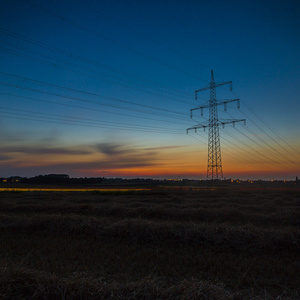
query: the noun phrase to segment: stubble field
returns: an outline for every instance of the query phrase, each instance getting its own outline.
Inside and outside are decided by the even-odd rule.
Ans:
[[[0,299],[217,299],[300,299],[300,191],[257,190],[219,189],[192,191],[173,190],[85,192],[0,192]]]

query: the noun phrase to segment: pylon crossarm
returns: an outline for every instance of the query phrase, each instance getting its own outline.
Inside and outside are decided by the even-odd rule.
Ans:
[[[202,88],[195,91],[195,95],[196,94],[201,91],[207,90],[211,88],[209,83],[207,86]]]
[[[227,104],[232,102],[237,101],[237,108],[240,108],[240,99],[222,99],[221,103],[219,100],[217,103],[217,105],[221,105],[224,104],[224,110],[227,111]]]
[[[225,81],[227,82],[214,83],[214,87],[216,88],[227,84],[230,84],[230,90],[232,90],[232,81]]]
[[[195,110],[197,110],[201,108],[199,107],[195,107],[197,108],[190,109],[190,118],[194,117],[193,116],[192,112]],[[201,114],[202,116],[202,113]]]
[[[228,84],[230,84],[230,90],[232,90],[232,81],[225,81],[227,82],[214,83],[213,86],[214,88],[222,86]],[[197,101],[197,93],[203,91],[208,90],[212,88],[211,83],[205,87],[202,88],[195,91],[195,98]]]
[[[219,120],[217,125],[222,125],[223,127],[224,128],[226,124],[233,124],[233,128],[235,125],[235,123],[240,122],[244,122],[244,125],[246,125],[246,119],[232,119],[228,120]]]
[[[202,88],[195,91],[195,100],[197,100],[197,96],[198,92],[199,92],[211,89],[211,87],[209,83],[207,86]]]
[[[217,102],[212,104],[208,104],[191,109],[191,118],[192,116],[192,111],[194,110],[201,109],[201,117],[203,114],[203,110],[204,108],[208,108],[212,106],[216,106],[225,104],[224,105],[225,112],[227,109],[227,103],[230,103],[236,101],[238,102],[237,106],[239,109],[240,105],[239,103],[240,99],[224,99],[224,100],[220,102],[220,101]]]
[[[205,130],[206,126],[207,127],[209,126],[206,124],[198,124],[192,127],[187,129],[187,135],[190,129],[191,130],[195,130],[193,131],[197,132],[197,129],[202,128]]]

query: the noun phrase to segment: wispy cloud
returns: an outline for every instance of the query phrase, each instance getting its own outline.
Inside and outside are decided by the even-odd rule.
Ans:
[[[130,148],[129,150],[128,145],[122,144],[118,144],[110,142],[101,142],[103,143],[98,143],[94,145],[94,148],[99,152],[108,155],[120,155],[130,153]]]
[[[60,172],[67,173],[74,176],[78,174],[99,174],[104,171],[111,172],[114,170],[125,170],[133,168],[137,168],[154,167],[157,163],[159,151],[156,151],[142,148],[130,143],[117,143],[109,141],[103,141],[99,143],[74,145],[62,145],[55,147],[39,142],[32,144],[28,144],[21,141],[9,146],[0,146],[0,164],[2,167],[2,176],[6,176],[5,171],[9,170],[10,173],[23,175],[24,174],[43,174],[53,172]]]
[[[1,154],[0,157],[0,161],[5,161],[11,158],[10,157],[9,155],[5,155]]]
[[[180,145],[173,145],[171,146],[165,146],[155,147],[145,148],[145,150],[169,150],[176,149],[184,147]]]
[[[11,153],[34,154],[39,155],[46,155],[50,154],[57,155],[82,155],[89,154],[92,152],[87,150],[81,149],[76,149],[65,147],[46,147],[36,144],[38,145],[30,146],[16,146],[4,147],[0,147],[0,151],[2,152]]]
[[[33,141],[37,142],[37,141],[41,143],[42,144],[48,144],[57,142],[59,139],[60,135],[59,131],[55,129],[51,129],[45,132],[39,133],[38,129],[33,133],[21,127],[18,131],[8,128],[0,122],[0,139],[5,142],[9,144],[14,143],[32,143]]]

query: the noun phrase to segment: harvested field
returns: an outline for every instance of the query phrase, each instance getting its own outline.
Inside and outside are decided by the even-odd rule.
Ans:
[[[300,191],[250,191],[220,189],[193,191],[167,190],[131,191],[116,192],[112,191],[66,192],[0,192],[0,226],[1,236],[0,259],[0,299],[170,299],[300,299]]]

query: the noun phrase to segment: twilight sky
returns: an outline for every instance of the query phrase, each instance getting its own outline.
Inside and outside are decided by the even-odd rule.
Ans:
[[[200,130],[186,134],[186,129],[208,119],[208,111],[201,117],[199,110],[190,119],[190,109],[208,102],[209,92],[200,93],[196,102],[193,92],[209,83],[212,68],[217,82],[233,80],[233,92],[226,85],[217,89],[218,100],[241,98],[241,108],[237,110],[236,103],[229,104],[226,113],[222,105],[218,107],[220,119],[247,119],[246,127],[242,123],[220,129],[224,177],[246,179],[293,179],[300,174],[300,34],[300,2],[291,0],[279,1],[229,1],[155,0],[149,1],[91,0],[1,0],[0,5],[0,139],[0,178],[16,175],[29,177],[41,174],[64,173],[74,177],[119,177],[190,178],[205,179],[207,166],[207,131]]]

